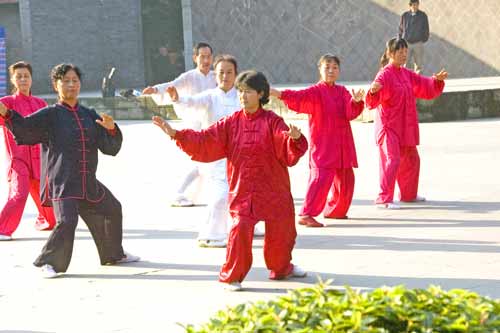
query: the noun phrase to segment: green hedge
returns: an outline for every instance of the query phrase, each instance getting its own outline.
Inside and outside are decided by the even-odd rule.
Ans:
[[[484,333],[500,333],[500,300],[492,300],[469,291],[458,289],[443,291],[440,287],[432,286],[427,289],[407,289],[403,286],[379,288],[369,292],[356,291],[348,287],[342,291],[329,288],[328,283],[320,283],[315,286],[291,291],[286,295],[270,301],[242,304],[219,312],[207,323],[197,328],[192,325],[183,326],[187,333],[227,332],[270,333],[280,332],[317,333],[323,332],[352,333],[364,332],[369,333],[398,333],[405,332],[432,333],[436,332],[445,333],[471,332]]]

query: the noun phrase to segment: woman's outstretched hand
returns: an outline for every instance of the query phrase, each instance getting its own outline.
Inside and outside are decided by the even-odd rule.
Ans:
[[[286,134],[293,139],[296,140],[300,138],[302,134],[300,130],[297,126],[290,124],[289,125],[289,130]]]
[[[436,77],[436,79],[440,81],[444,81],[448,76],[448,72],[447,72],[443,69],[441,69],[438,73],[434,74],[434,77]]]
[[[166,88],[166,92],[168,93],[170,97],[173,102],[177,102],[179,99],[179,95],[177,89],[173,86],[171,86]]]
[[[357,91],[356,92],[353,88],[352,91],[352,95],[355,101],[355,102],[359,102],[363,100],[365,95],[365,93],[364,89],[360,89]]]
[[[165,133],[171,137],[174,137],[176,133],[176,130],[172,128],[168,122],[167,122],[162,118],[158,116],[154,116],[152,119],[154,125],[155,125],[162,129]]]

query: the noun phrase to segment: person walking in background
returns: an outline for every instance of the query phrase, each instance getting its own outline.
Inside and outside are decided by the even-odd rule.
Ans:
[[[424,44],[429,40],[429,25],[428,18],[425,12],[419,10],[419,0],[410,0],[409,3],[410,10],[403,13],[401,17],[399,28],[399,37],[405,39],[408,44],[408,56],[406,66],[408,68],[413,65],[414,71],[417,73],[423,73],[424,65]]]
[[[292,125],[288,127],[281,118],[273,112],[262,108],[269,100],[269,85],[263,73],[252,71],[245,71],[236,78],[236,85],[242,109],[220,120],[208,128],[201,131],[185,130],[177,131],[160,117],[153,117],[153,123],[160,128],[175,141],[177,145],[193,159],[203,162],[210,162],[226,158],[229,184],[229,211],[233,220],[226,252],[226,260],[219,274],[219,281],[223,283],[228,290],[235,291],[242,289],[241,283],[251,268],[252,262],[252,245],[254,226],[259,221],[265,221],[266,229],[264,244],[264,254],[266,265],[270,271],[270,279],[285,279],[291,277],[304,277],[307,273],[291,262],[296,236],[294,205],[291,193],[288,167],[294,166],[307,150],[307,141],[298,128]]]
[[[79,215],[87,225],[95,242],[102,266],[136,261],[140,259],[123,251],[122,244],[122,211],[121,204],[105,186],[96,179],[96,173],[98,161],[98,150],[107,155],[116,155],[121,148],[122,133],[111,117],[103,114],[99,116],[95,111],[79,104],[78,100],[81,84],[81,73],[78,67],[71,64],[61,64],[54,67],[51,74],[53,86],[58,94],[59,102],[55,105],[46,107],[33,114],[26,117],[0,103],[0,116],[4,118],[6,126],[14,135],[16,142],[21,145],[30,145],[42,143],[42,205],[53,205],[57,222],[56,226],[50,235],[40,255],[33,264],[41,268],[45,278],[53,278],[66,271],[70,263]]]
[[[40,198],[40,145],[24,146],[17,145],[10,131],[6,129],[3,132],[6,159],[9,166],[7,171],[8,191],[7,201],[0,212],[0,240],[10,240],[12,235],[20,224],[28,195],[30,194],[39,212],[35,226],[39,230],[51,230],[56,224],[52,208],[42,206]],[[23,116],[27,116],[46,106],[45,101],[31,94],[32,78],[32,66],[27,62],[19,61],[9,67],[9,75],[14,88],[13,95],[0,98],[0,102],[7,108],[14,110]],[[4,119],[0,116],[0,126],[5,126]]]
[[[300,215],[299,224],[309,227],[321,227],[325,226],[314,218],[322,212],[326,218],[345,219],[352,201],[355,179],[353,169],[358,166],[356,152],[350,122],[361,114],[364,108],[364,90],[352,91],[352,96],[345,87],[336,84],[340,71],[340,60],[336,55],[326,54],[318,60],[318,67],[320,78],[320,82],[308,88],[300,90],[285,90],[281,92],[275,89],[271,89],[271,95],[280,99],[294,112],[309,114],[310,139],[309,162],[310,168],[309,183]],[[330,198],[326,197],[330,191]]]
[[[202,120],[201,125],[202,128],[207,128],[215,123],[222,118],[231,114],[241,109],[237,92],[234,86],[237,73],[237,61],[232,55],[220,55],[215,58],[214,66],[218,87],[213,89],[206,90],[196,95],[180,95],[174,86],[167,87],[167,91],[171,99],[174,103],[174,107],[184,106],[192,112],[198,112],[197,117]],[[209,199],[208,206],[208,216],[199,233],[198,238],[198,245],[201,247],[225,247],[230,223],[227,205],[228,187],[226,168],[226,158],[207,164],[207,183],[209,188],[208,195]]]
[[[211,69],[213,58],[213,51],[211,46],[206,43],[200,42],[193,48],[193,60],[197,67],[182,74],[174,80],[169,82],[147,87],[143,90],[142,94],[146,95],[153,94],[159,94],[163,100],[168,96],[166,90],[169,87],[175,87],[180,94],[189,96],[194,95],[206,90],[216,88],[217,84],[214,73]],[[193,201],[188,198],[186,194],[187,189],[196,179],[200,178],[200,171],[197,163],[193,163],[184,175],[175,196],[171,206],[178,207],[188,207],[194,205]],[[176,114],[182,118],[185,123],[185,127],[196,130],[201,130],[200,110],[196,109],[192,110],[180,104],[174,106]]]
[[[416,98],[429,99],[436,98],[442,93],[448,73],[443,69],[432,77],[426,77],[416,73],[404,67],[407,59],[408,45],[404,39],[393,38],[387,42],[385,51],[381,59],[381,68],[372,84],[366,97],[366,103],[369,109],[377,108],[375,115],[375,126],[376,142],[379,152],[379,167],[380,191],[375,202],[380,208],[397,209],[401,207],[393,202],[395,184],[397,180],[400,192],[400,200],[404,202],[412,202],[425,201],[424,197],[418,195],[418,188],[420,165],[420,158],[416,147],[419,143],[419,135],[418,114],[416,108]]]

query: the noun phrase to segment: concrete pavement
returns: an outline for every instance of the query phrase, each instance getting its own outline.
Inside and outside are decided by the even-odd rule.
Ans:
[[[123,149],[116,158],[101,156],[98,176],[122,202],[124,213],[124,248],[142,257],[142,262],[116,267],[99,267],[95,246],[84,224],[79,224],[71,266],[63,277],[51,280],[42,280],[32,264],[49,233],[34,231],[35,208],[30,201],[20,227],[11,242],[0,242],[0,332],[183,332],[175,323],[198,323],[206,321],[212,314],[228,305],[272,298],[285,293],[287,289],[309,286],[319,278],[332,279],[335,287],[350,285],[356,288],[371,289],[386,285],[405,284],[409,287],[424,287],[435,283],[446,289],[465,288],[500,299],[500,119],[459,122],[421,124],[421,167],[420,193],[428,198],[427,202],[403,206],[399,211],[378,210],[372,204],[377,192],[378,175],[377,158],[373,135],[373,124],[354,122],[353,126],[360,168],[356,170],[356,189],[348,220],[327,220],[327,228],[309,229],[298,226],[298,235],[293,262],[309,271],[308,278],[285,281],[269,281],[262,255],[262,239],[254,240],[254,265],[244,283],[245,291],[237,293],[225,292],[217,282],[217,274],[225,256],[225,249],[197,249],[195,240],[199,223],[204,217],[205,207],[169,208],[168,196],[172,193],[176,181],[189,161],[162,132],[148,122],[119,122],[124,134]],[[290,169],[293,191],[298,211],[303,199],[308,175],[307,158],[303,158],[297,166]],[[297,124],[306,132],[307,121],[297,120]]]

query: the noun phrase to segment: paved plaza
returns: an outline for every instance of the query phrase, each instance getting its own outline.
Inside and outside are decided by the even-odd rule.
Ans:
[[[36,216],[33,202],[29,202],[20,227],[14,235],[15,241],[0,242],[0,332],[183,332],[176,323],[200,323],[207,320],[212,314],[228,305],[273,298],[285,294],[288,289],[310,286],[320,278],[324,280],[333,279],[332,286],[340,288],[345,285],[368,290],[382,286],[404,284],[409,287],[426,287],[430,284],[441,285],[444,289],[465,288],[500,299],[500,119],[472,121],[421,124],[421,166],[420,193],[429,199],[424,203],[405,205],[398,211],[379,210],[372,204],[378,189],[378,164],[372,123],[352,122],[360,168],[356,170],[356,189],[348,220],[326,220],[327,228],[309,229],[298,226],[298,237],[292,261],[309,271],[308,278],[285,281],[268,281],[262,253],[263,239],[254,240],[254,265],[243,284],[245,290],[237,293],[225,292],[217,281],[218,271],[225,258],[225,249],[203,249],[196,246],[197,229],[205,217],[206,207],[202,205],[191,208],[173,208],[169,206],[169,199],[182,172],[190,162],[161,131],[146,121],[119,121],[124,135],[123,148],[116,158],[101,155],[98,177],[122,202],[124,214],[124,249],[143,258],[141,262],[113,267],[101,267],[91,236],[82,222],[78,228],[72,262],[66,275],[52,280],[43,280],[32,264],[48,236],[48,232],[36,232],[33,227]],[[290,172],[297,211],[302,204],[308,175],[308,160],[305,156]],[[308,122],[298,119],[297,124],[306,132]],[[202,203],[204,196],[198,188],[194,190]],[[0,189],[5,196],[5,181]]]

